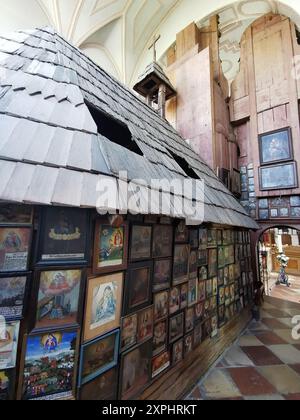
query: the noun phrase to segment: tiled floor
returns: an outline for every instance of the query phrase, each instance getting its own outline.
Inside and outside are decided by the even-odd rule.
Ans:
[[[292,317],[300,314],[300,305],[268,297],[263,308],[261,322],[252,321],[248,328],[244,333],[208,373],[204,379],[197,385],[187,399],[192,400],[300,400],[300,340],[294,340],[292,336]]]
[[[275,298],[282,299],[294,302],[300,303],[300,276],[296,276],[290,275],[289,276],[290,287],[288,289],[285,285],[280,285],[276,286],[276,282],[277,280],[278,274],[271,273],[269,281],[269,291],[267,294]]]

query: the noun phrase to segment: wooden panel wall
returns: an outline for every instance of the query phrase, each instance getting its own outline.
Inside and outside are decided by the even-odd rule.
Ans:
[[[300,89],[299,81],[292,77],[293,63],[293,56],[300,53],[300,47],[297,43],[295,27],[288,18],[271,13],[257,20],[244,34],[241,44],[241,65],[240,72],[232,86],[232,93],[230,105],[230,118],[236,127],[235,131],[241,152],[240,165],[254,164],[255,180],[255,190],[257,197],[261,197],[281,195],[300,194],[300,188],[292,190],[266,191],[260,191],[259,180],[259,172],[260,160],[258,135],[282,128],[291,127],[293,136],[294,156],[300,169],[300,147],[299,112],[298,101]]]

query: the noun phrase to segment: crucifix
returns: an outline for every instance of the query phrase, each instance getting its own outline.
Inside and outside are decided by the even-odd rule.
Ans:
[[[156,62],[157,58],[156,47],[156,43],[160,40],[161,36],[162,35],[157,35],[159,36],[154,36],[152,43],[149,47],[148,49],[151,50],[153,47],[153,61]]]

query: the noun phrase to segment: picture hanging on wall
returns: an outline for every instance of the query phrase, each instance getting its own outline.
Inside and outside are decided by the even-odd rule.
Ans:
[[[171,315],[179,311],[180,310],[181,300],[181,290],[179,286],[175,287],[170,290],[170,297],[169,310],[169,314]]]
[[[87,292],[85,310],[84,338],[84,342],[92,340],[108,332],[120,327],[121,323],[124,275],[123,273],[116,273],[88,279],[87,286]]]
[[[80,390],[80,400],[87,401],[113,401],[117,399],[118,387],[118,368],[114,368],[110,370],[99,376],[90,382],[82,386]]]
[[[13,400],[13,390],[15,382],[15,372],[14,368],[9,370],[0,370],[0,401],[6,401]]]
[[[183,337],[184,331],[184,313],[182,312],[170,318],[169,325],[169,342],[172,343]]]
[[[266,164],[277,163],[293,159],[292,138],[292,133],[290,128],[286,128],[284,129],[278,130],[265,134],[259,136],[260,153],[261,165]]]
[[[150,307],[143,310],[138,313],[138,334],[137,332],[138,343],[141,343],[153,338],[154,323],[153,316],[153,306]]]
[[[33,210],[31,206],[26,205],[4,204],[0,204],[0,224],[7,225],[28,225],[32,224]]]
[[[153,229],[153,243],[152,258],[166,258],[172,256],[173,246],[173,227],[168,225],[156,225]]]
[[[172,365],[174,366],[181,362],[183,359],[183,349],[184,351],[183,339],[180,340],[173,344],[172,351]]]
[[[33,329],[36,331],[66,327],[79,326],[80,322],[80,314],[81,298],[83,286],[83,273],[81,269],[75,270],[44,271],[38,272],[36,278],[36,284],[38,288],[35,292],[36,299],[34,301],[35,314],[33,322]]]
[[[120,334],[119,330],[117,330],[107,334],[88,343],[83,345],[81,352],[79,385],[80,386],[94,379],[117,365],[119,352],[119,338]]]
[[[165,318],[168,317],[169,311],[169,291],[163,291],[165,292],[161,292],[154,295],[154,321],[156,322]]]
[[[173,286],[178,285],[187,282],[189,278],[189,265],[190,247],[187,245],[175,245],[174,255],[173,278]]]
[[[153,291],[156,292],[169,288],[171,284],[172,272],[172,259],[169,258],[165,259],[155,260],[154,263],[153,284]]]
[[[130,254],[130,261],[137,261],[146,260],[151,258],[152,248],[152,226],[142,225],[133,225],[131,231]]]
[[[134,399],[137,395],[141,393],[150,380],[151,370],[152,346],[152,341],[149,341],[133,349],[122,355],[121,362],[120,394],[119,395],[120,399],[125,400]]]
[[[19,320],[23,318],[26,293],[27,282],[28,276],[14,276],[10,277],[4,276],[0,276],[0,316],[4,317],[7,320]]]
[[[218,256],[217,249],[210,249],[208,252],[208,276],[211,277],[217,276],[218,272]]]
[[[200,228],[199,231],[199,249],[206,249],[208,244],[208,233],[206,228]]]
[[[190,229],[189,234],[190,235],[189,240],[190,247],[193,249],[195,249],[199,248],[199,230],[197,229]]]
[[[169,368],[171,364],[170,353],[167,351],[153,358],[152,363],[152,378],[155,378],[165,371],[165,370]]]
[[[76,363],[77,331],[65,331],[63,332],[53,332],[39,335],[29,336],[27,337],[22,384],[23,382],[22,395],[22,400],[28,400],[42,398],[66,393],[71,396],[74,392],[75,385],[76,371],[75,367]],[[34,370],[35,374],[31,375]]]
[[[15,227],[0,227],[0,272],[6,273],[9,272],[18,272],[27,271],[28,267],[29,253],[31,241],[31,235],[32,231],[31,228],[25,227]]]
[[[137,344],[137,338],[138,318],[138,314],[134,314],[129,316],[122,319],[121,326],[121,352],[125,351]]]
[[[40,229],[40,243],[38,255],[38,265],[87,265],[89,260],[87,249],[90,237],[89,220],[89,216],[86,210],[71,208],[47,207],[42,212],[42,219]]]
[[[297,175],[297,171],[296,162],[278,165],[268,166],[260,168],[260,187],[262,191],[266,190],[289,189],[298,187]]]
[[[125,297],[124,316],[125,316],[143,309],[152,304],[152,270],[153,266],[152,262],[136,263],[131,265],[128,270],[125,285]]]
[[[1,327],[0,334],[1,332],[0,341],[0,370],[12,369],[16,367],[16,362],[18,345],[20,325],[20,321],[12,321],[10,322],[5,322],[5,324],[1,323]]]
[[[153,356],[155,356],[167,349],[168,331],[168,319],[167,319],[157,322],[154,327],[153,348]]]
[[[189,239],[189,231],[185,223],[185,221],[180,221],[178,225],[176,226],[175,231],[175,243],[188,243]]]
[[[94,253],[94,265],[93,270],[95,274],[103,274],[113,272],[127,270],[128,239],[128,224],[124,223],[117,227],[112,226],[104,223],[99,219],[96,223]]]

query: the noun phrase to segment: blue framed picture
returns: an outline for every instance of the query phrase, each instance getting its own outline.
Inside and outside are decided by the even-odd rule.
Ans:
[[[82,346],[80,361],[79,387],[93,380],[102,374],[117,366],[118,361],[120,337],[120,330],[115,330]]]
[[[292,139],[291,128],[286,128],[284,129],[278,130],[265,134],[259,136],[261,165],[268,164],[291,160],[293,158]]]

